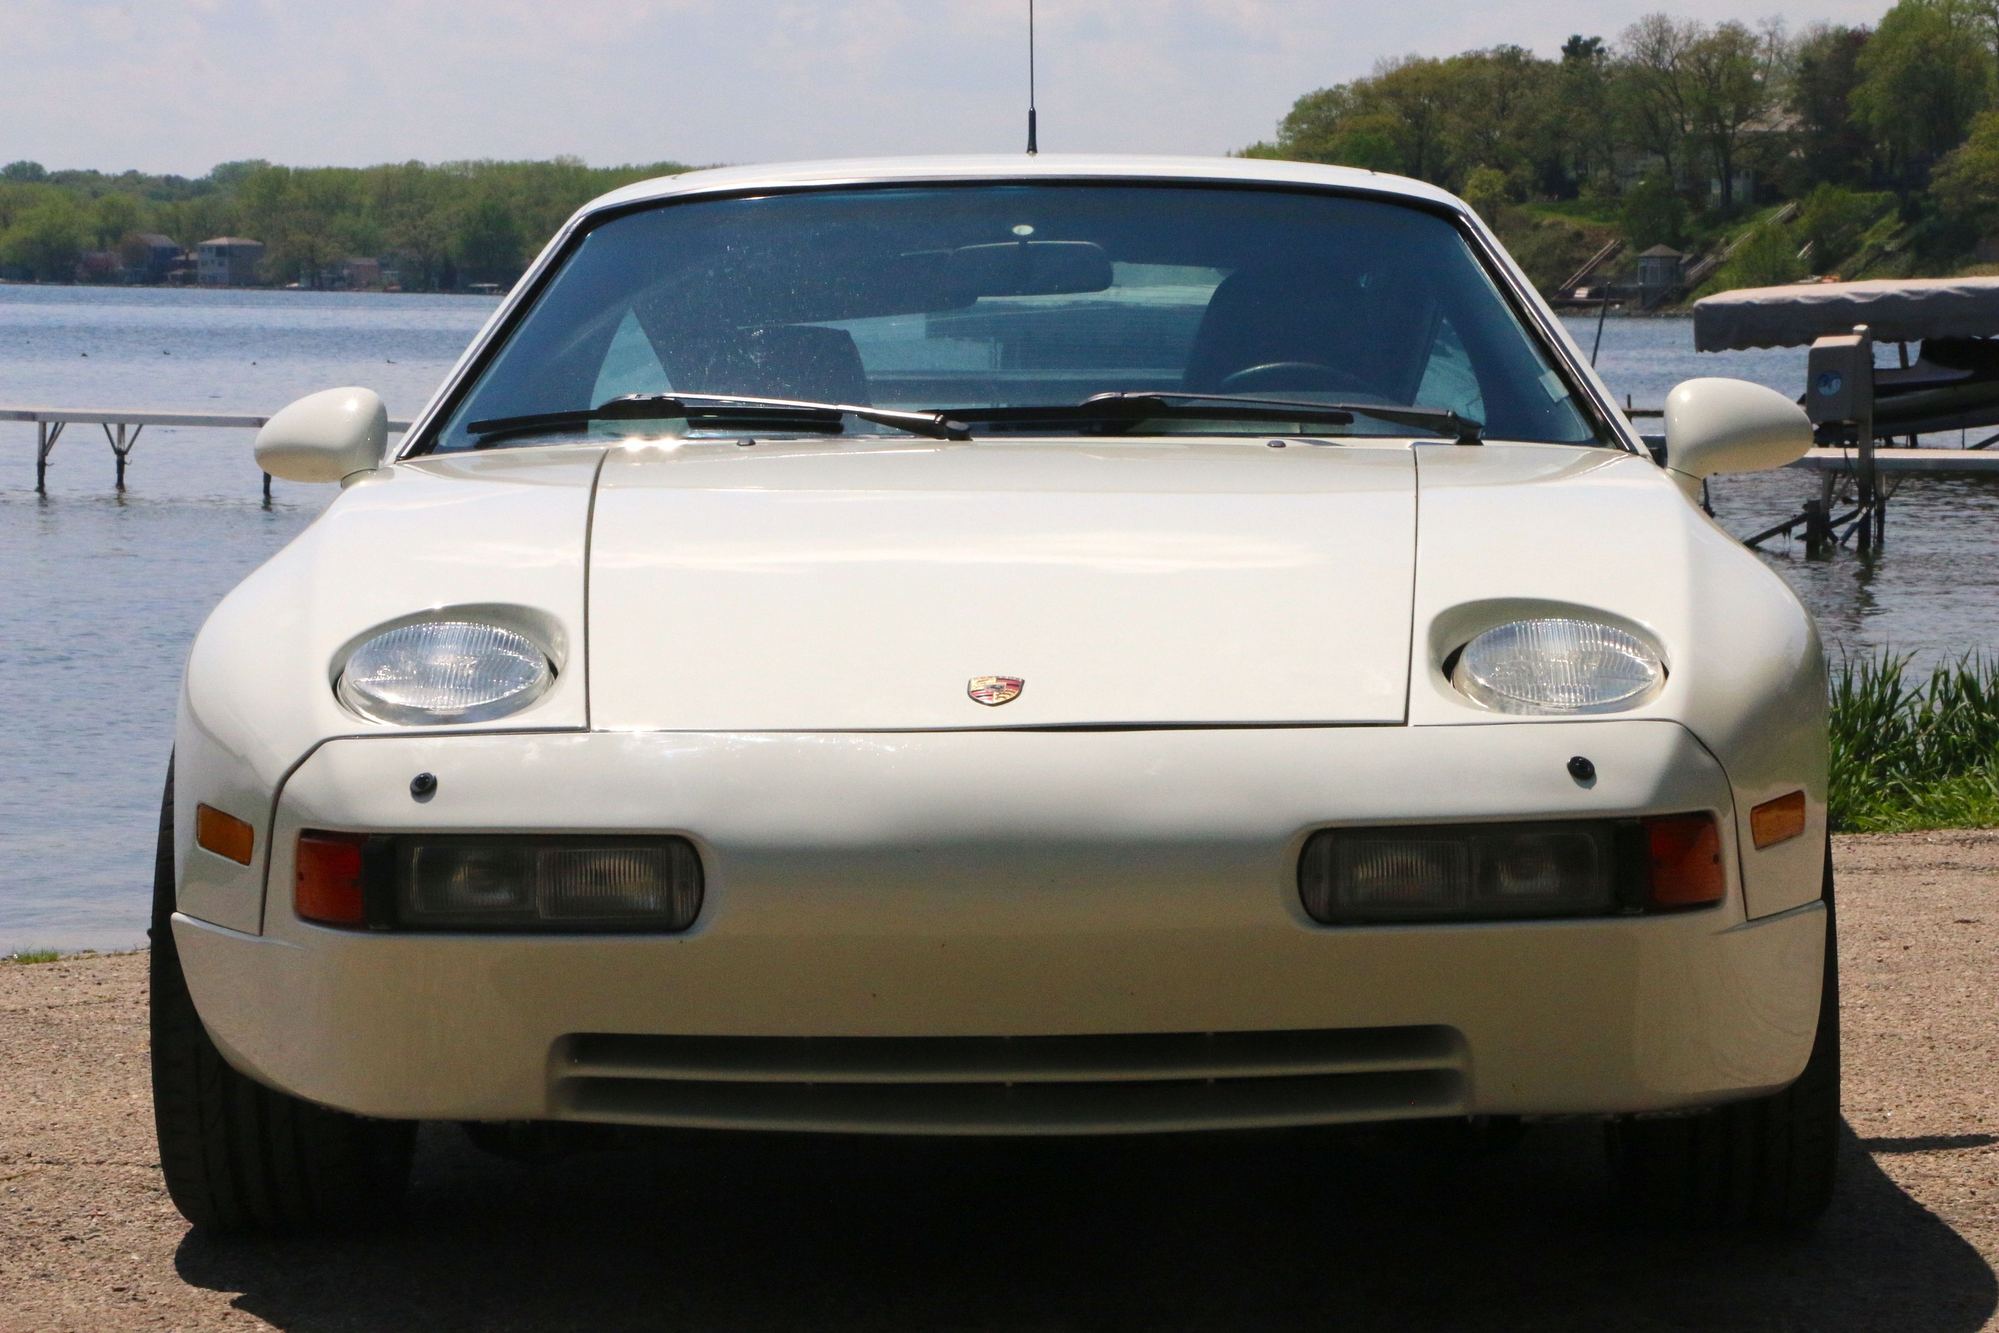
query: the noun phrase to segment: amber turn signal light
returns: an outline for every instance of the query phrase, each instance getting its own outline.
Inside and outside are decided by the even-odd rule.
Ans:
[[[1759,850],[1787,841],[1802,834],[1806,825],[1806,800],[1803,791],[1797,791],[1756,806],[1751,811],[1751,829],[1753,845]]]
[[[1651,874],[1648,898],[1652,907],[1668,909],[1704,906],[1720,901],[1725,895],[1725,879],[1718,826],[1711,815],[1701,813],[1642,819]]]
[[[367,840],[365,835],[307,831],[298,838],[295,872],[295,909],[300,918],[318,923],[345,926],[363,926],[366,920],[363,887],[363,847]]]
[[[250,865],[254,846],[254,833],[251,824],[206,804],[197,804],[195,818],[195,839],[198,847],[242,865]]]

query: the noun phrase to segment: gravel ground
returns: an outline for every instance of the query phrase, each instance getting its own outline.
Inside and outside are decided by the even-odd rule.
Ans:
[[[1479,1152],[1406,1134],[1278,1134],[1216,1139],[994,1144],[664,1137],[644,1147],[526,1166],[480,1155],[450,1128],[425,1131],[408,1223],[366,1239],[220,1243],[188,1232],[158,1178],[148,1102],[142,954],[0,969],[0,1329],[244,1328],[409,1329],[893,1327],[939,1329],[1501,1327],[1965,1330],[1997,1326],[1999,1225],[1999,831],[1844,838],[1837,845],[1846,1008],[1846,1163],[1836,1209],[1808,1239],[1790,1242],[1633,1231],[1611,1219],[1592,1127],[1539,1126],[1507,1151]]]

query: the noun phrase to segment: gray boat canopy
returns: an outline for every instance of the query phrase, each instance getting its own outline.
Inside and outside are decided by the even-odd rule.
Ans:
[[[1856,324],[1867,324],[1875,342],[1914,342],[1934,338],[1982,338],[1999,336],[1999,278],[1879,280],[1795,285],[1736,290],[1704,298],[1694,304],[1695,345],[1698,352],[1806,346],[1822,336],[1850,333]]]

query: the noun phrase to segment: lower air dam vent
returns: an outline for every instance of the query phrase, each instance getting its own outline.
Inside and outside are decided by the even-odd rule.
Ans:
[[[1394,1120],[1465,1114],[1466,1045],[1457,1030],[1439,1025],[1372,1029],[1095,1036],[796,1038],[576,1034],[559,1039],[551,1053],[552,1111],[560,1119],[665,1126],[862,1133],[1003,1135],[1156,1132]]]

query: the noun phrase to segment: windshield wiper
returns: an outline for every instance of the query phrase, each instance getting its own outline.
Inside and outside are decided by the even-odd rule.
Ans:
[[[1360,415],[1447,436],[1460,445],[1482,444],[1482,423],[1448,410],[1416,406],[1323,401],[1171,391],[1116,391],[1095,394],[1078,403],[945,409],[944,415],[957,420],[1005,425],[1036,423],[1085,424],[1124,431],[1140,422],[1160,417],[1217,421],[1242,420],[1273,422],[1309,421],[1348,426]]]
[[[886,409],[861,405],[737,395],[687,393],[633,394],[616,397],[594,407],[502,417],[468,423],[466,429],[474,438],[473,448],[486,448],[506,438],[549,431],[569,430],[604,421],[683,421],[691,428],[717,427],[777,431],[799,430],[839,434],[845,416],[933,438],[959,440],[971,438],[967,426],[942,412]]]

